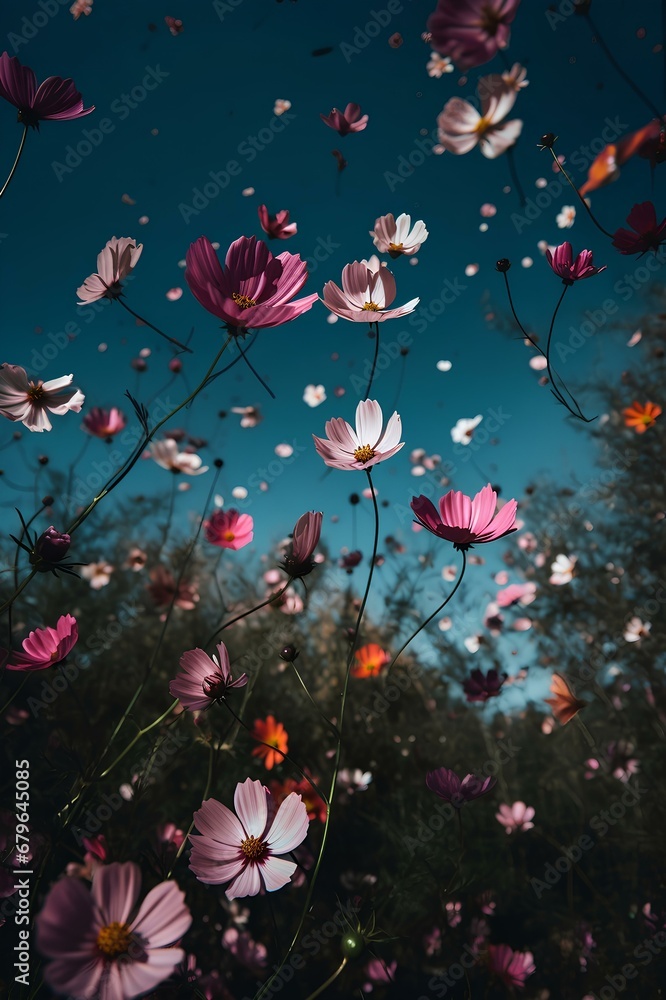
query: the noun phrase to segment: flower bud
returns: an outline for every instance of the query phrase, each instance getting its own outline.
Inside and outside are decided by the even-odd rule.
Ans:
[[[67,555],[71,542],[70,535],[56,530],[54,526],[50,526],[38,539],[30,558],[30,562],[41,569],[47,571],[51,568],[51,564],[58,563]],[[39,567],[40,563],[45,564]]]
[[[299,656],[299,652],[294,645],[288,644],[281,649],[279,654],[281,658],[287,662],[293,662]]]
[[[501,273],[505,273],[510,269],[511,265],[510,260],[506,258],[502,258],[496,262],[496,270]]]

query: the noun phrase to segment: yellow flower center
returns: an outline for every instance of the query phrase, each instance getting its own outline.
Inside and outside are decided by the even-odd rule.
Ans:
[[[128,924],[121,924],[117,922],[114,922],[101,928],[98,934],[96,943],[99,950],[108,958],[114,958],[128,951],[131,940],[131,932]]]
[[[402,250],[403,248],[403,243],[397,244],[391,242],[388,247],[389,251],[392,251],[397,252]]]
[[[247,858],[252,861],[259,860],[264,854],[266,849],[265,846],[261,840],[252,836],[250,836],[241,843],[241,849]]]
[[[489,119],[485,117],[481,117],[477,123],[474,127],[474,132],[481,134],[485,132],[489,127],[491,123]]]
[[[223,537],[225,541],[232,542],[235,538],[235,533],[231,531],[226,531],[228,532],[225,532]]]
[[[375,456],[375,452],[369,445],[365,445],[358,448],[354,451],[354,458],[361,463],[369,462]]]
[[[381,311],[381,307],[371,301],[366,303],[362,306],[362,310],[367,311]]]
[[[38,384],[31,382],[27,391],[28,397],[33,400],[39,400],[43,398],[44,394],[43,385],[41,382]]]
[[[256,305],[256,301],[246,295],[236,292],[232,293],[233,300],[240,309],[246,309]]]

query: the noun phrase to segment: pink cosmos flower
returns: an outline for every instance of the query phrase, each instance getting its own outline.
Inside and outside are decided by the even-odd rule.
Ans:
[[[536,584],[532,582],[527,582],[523,584],[512,584],[505,588],[497,592],[496,599],[497,604],[501,607],[509,607],[516,603],[526,606],[534,601],[536,597]]]
[[[659,247],[666,239],[666,218],[657,224],[656,210],[653,203],[649,201],[634,205],[626,220],[633,231],[620,227],[614,234],[612,245],[618,249],[620,253],[627,255],[637,253],[642,255],[649,250],[656,252]]]
[[[318,297],[315,293],[292,302],[293,296],[302,289],[307,279],[307,265],[298,255],[284,252],[274,257],[264,242],[243,236],[231,244],[227,252],[223,269],[209,240],[201,236],[187,251],[185,278],[194,296],[204,308],[224,321],[231,331],[274,327],[289,322],[310,309]]]
[[[246,685],[249,680],[244,672],[236,680],[232,679],[229,657],[225,644],[221,642],[217,646],[218,656],[211,657],[199,648],[189,650],[183,653],[180,659],[181,670],[175,679],[170,682],[169,689],[172,697],[179,699],[184,707],[192,711],[200,711],[208,708],[216,702],[224,699],[228,690],[240,688]]]
[[[592,263],[593,252],[589,250],[583,250],[579,253],[574,262],[571,244],[567,241],[556,247],[551,254],[550,248],[546,250],[546,258],[553,271],[562,278],[564,284],[571,285],[577,280],[581,280],[597,274],[606,269],[605,265],[599,268],[594,267]]]
[[[332,280],[326,283],[323,290],[323,303],[332,313],[353,322],[362,322],[373,323],[404,316],[412,313],[420,301],[418,297],[397,308],[392,309],[388,308],[396,297],[396,283],[392,274],[374,254],[369,260],[356,261],[345,266],[342,273],[342,290]]]
[[[433,47],[442,54],[450,57],[459,70],[463,71],[487,63],[499,50],[508,47],[510,36],[510,26],[516,15],[521,0],[439,0],[437,7],[428,20],[427,25]]]
[[[349,103],[346,107],[344,112],[339,111],[337,108],[333,108],[329,115],[320,114],[321,120],[331,128],[337,131],[342,137],[352,132],[359,132],[363,130],[367,127],[368,119],[368,114],[361,116],[361,109],[359,105],[354,103]]]
[[[524,989],[525,981],[535,970],[532,952],[515,952],[507,945],[488,945],[488,963],[490,972],[497,976],[505,986],[520,989]]]
[[[258,207],[258,214],[261,226],[270,238],[285,239],[289,238],[297,233],[297,223],[289,223],[289,216],[290,214],[288,210],[281,210],[274,216],[269,214],[266,204],[263,204]]]
[[[72,374],[44,382],[40,379],[36,382],[28,381],[26,370],[19,366],[5,363],[0,366],[0,414],[12,421],[20,421],[31,431],[37,432],[50,431],[52,426],[46,411],[58,415],[62,415],[69,411],[79,412],[85,400],[84,394],[76,388],[69,389],[73,378]]]
[[[240,931],[236,926],[229,926],[222,936],[222,945],[244,966],[254,975],[261,976],[266,965],[268,954],[266,947],[260,942],[255,941],[247,930]]]
[[[159,466],[175,473],[184,473],[192,476],[196,476],[206,473],[209,467],[203,466],[201,457],[195,453],[178,451],[178,443],[171,437],[150,443],[149,454]]]
[[[184,894],[174,881],[162,882],[150,891],[134,915],[140,891],[141,875],[139,866],[133,862],[97,866],[93,874],[91,891],[77,878],[61,879],[52,887],[36,920],[36,942],[39,950],[49,961],[43,976],[51,988],[76,1000],[85,1000],[94,996],[102,1000],[130,1000],[151,990],[172,974],[176,967],[186,956],[182,948],[169,946],[180,939],[191,926],[192,917],[184,901]]]
[[[292,577],[302,577],[310,573],[314,566],[312,556],[320,538],[323,512],[307,512],[301,516],[295,525],[291,541],[284,558],[282,565],[285,571]]]
[[[487,158],[493,159],[502,154],[517,141],[522,131],[522,120],[516,119],[507,122],[503,121],[515,103],[517,92],[513,86],[506,83],[500,75],[494,74],[479,80],[479,93],[481,97],[481,113],[470,103],[459,97],[453,97],[446,104],[437,119],[439,143],[447,150],[457,155],[465,154],[479,144],[481,153]]]
[[[518,502],[514,499],[508,501],[496,515],[497,494],[489,483],[473,499],[457,491],[451,491],[439,500],[439,513],[429,499],[422,495],[412,499],[410,505],[420,524],[432,533],[453,543],[455,548],[464,551],[474,544],[489,542],[500,538],[516,530],[515,524]]]
[[[48,627],[32,631],[22,644],[23,652],[9,652],[9,660],[6,665],[7,670],[32,671],[44,669],[63,661],[78,641],[78,626],[75,618],[68,614],[59,618],[55,627]],[[0,663],[6,654],[7,650],[0,650]]]
[[[22,66],[19,59],[4,52],[0,56],[0,96],[18,108],[18,120],[25,125],[38,129],[40,120],[73,120],[89,114],[95,110],[94,106],[84,109],[81,94],[77,91],[72,79],[65,79],[55,76],[49,77],[37,87],[36,77],[31,68]]]
[[[109,439],[124,429],[126,425],[126,417],[116,406],[108,410],[98,407],[93,407],[83,418],[82,427],[89,434],[102,439]]]
[[[382,411],[378,402],[373,400],[365,400],[358,403],[356,411],[356,427],[355,431],[343,418],[334,418],[326,422],[325,428],[326,438],[319,438],[313,435],[316,450],[327,466],[347,471],[369,468],[391,457],[404,446],[404,442],[399,442],[402,431],[401,418],[395,411],[384,428]]]
[[[446,802],[450,803],[454,808],[459,809],[467,802],[479,797],[493,788],[497,780],[492,777],[478,778],[471,773],[461,780],[455,772],[443,767],[427,774],[426,781],[427,787]]]
[[[110,583],[111,575],[115,569],[113,565],[103,560],[98,562],[94,562],[84,566],[81,569],[81,576],[89,582],[91,589],[99,590]]]
[[[222,548],[237,550],[251,543],[253,539],[253,518],[247,514],[241,514],[236,510],[231,508],[227,510],[216,510],[208,521],[204,521],[204,531],[207,541]]]
[[[89,16],[92,11],[93,0],[75,0],[74,4],[69,8],[70,12],[73,16],[74,20],[78,20],[82,15]]]
[[[380,253],[388,253],[393,259],[403,255],[415,255],[426,240],[429,234],[424,223],[420,220],[411,225],[411,215],[403,213],[396,218],[389,212],[388,214],[377,219],[373,230],[368,233],[373,239],[374,244]]]
[[[152,582],[145,587],[158,608],[163,607],[173,602],[174,606],[183,610],[193,610],[200,599],[195,583],[182,580],[177,584],[176,580],[170,570],[160,564],[151,570],[149,575]]]
[[[534,807],[527,807],[525,803],[521,801],[517,801],[511,805],[501,804],[495,818],[504,826],[507,834],[528,830],[534,828],[534,823],[530,821],[534,818],[535,812]]]
[[[118,239],[114,235],[97,256],[97,272],[89,276],[77,290],[78,305],[83,305],[105,298],[111,299],[118,298],[122,293],[122,281],[132,272],[142,253],[143,245],[137,244],[135,240],[127,237]]]
[[[206,800],[192,818],[201,835],[190,835],[192,846],[190,868],[201,882],[212,884],[230,883],[225,890],[228,899],[257,895],[263,889],[274,892],[289,882],[298,865],[277,855],[288,854],[301,844],[307,834],[309,823],[306,807],[300,795],[292,791],[282,802],[270,822],[267,807],[272,794],[260,781],[248,778],[237,785],[233,801],[237,815],[215,799]]]

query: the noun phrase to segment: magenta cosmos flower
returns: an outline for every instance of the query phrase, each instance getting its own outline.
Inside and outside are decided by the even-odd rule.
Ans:
[[[6,665],[7,670],[28,671],[34,671],[44,669],[59,663],[67,656],[78,640],[78,628],[76,619],[68,614],[59,618],[55,628],[49,626],[32,631],[22,644],[23,652],[9,652],[9,660]],[[2,655],[6,655],[7,651],[2,651]]]
[[[71,538],[69,534],[60,532],[52,525],[39,536],[35,544],[30,560],[32,564],[49,571],[52,564],[60,562],[68,552],[71,544]]]
[[[260,781],[248,778],[237,785],[234,797],[235,814],[215,799],[207,799],[193,816],[194,822],[201,835],[190,835],[192,846],[190,868],[201,882],[212,884],[230,883],[225,890],[229,899],[256,895],[263,889],[274,892],[289,882],[298,865],[277,855],[288,854],[301,844],[307,834],[309,823],[306,806],[299,794],[292,792],[281,802],[272,820],[268,819],[268,804],[272,794]]]
[[[95,110],[94,105],[84,110],[82,96],[77,90],[72,79],[63,79],[56,76],[48,77],[38,88],[34,72],[28,67],[24,67],[16,57],[4,52],[0,56],[0,96],[18,109],[18,120],[28,127],[39,128],[39,122],[43,120],[70,120],[79,118],[89,114]]]
[[[432,36],[431,41],[433,48],[453,61],[458,69],[462,71],[484,64],[494,57],[497,51],[508,47],[510,36],[510,26],[516,15],[521,0],[439,0],[437,7],[428,20],[427,27]]]
[[[477,798],[489,791],[497,783],[494,777],[478,778],[474,774],[469,774],[461,780],[456,773],[449,769],[442,767],[427,774],[426,783],[428,788],[446,802],[459,809],[467,802]]]
[[[652,202],[647,201],[643,203],[634,205],[626,220],[633,231],[620,227],[614,234],[612,245],[623,254],[628,255],[636,253],[643,254],[650,250],[656,251],[666,238],[666,218],[657,224],[656,210]]]
[[[314,566],[312,555],[320,540],[323,512],[306,512],[297,522],[294,528],[291,541],[286,551],[282,565],[284,569],[291,577],[300,578],[310,573]]]
[[[437,120],[439,142],[446,150],[458,155],[466,154],[479,143],[481,152],[486,158],[494,159],[516,143],[522,131],[522,120],[516,119],[506,122],[505,118],[515,103],[517,91],[499,75],[490,75],[479,80],[479,92],[481,96],[481,113],[470,103],[458,97],[450,98]]]
[[[490,972],[499,978],[505,986],[520,989],[524,988],[526,979],[535,972],[532,952],[515,952],[507,945],[488,945],[488,965]]]
[[[397,412],[393,414],[384,429],[382,411],[378,401],[366,400],[358,402],[356,412],[356,430],[342,418],[334,418],[326,422],[325,428],[326,438],[313,437],[317,452],[328,466],[347,471],[367,469],[391,457],[404,446],[404,442],[399,442],[402,431],[401,419]]]
[[[117,238],[113,236],[97,256],[97,272],[89,276],[77,290],[78,305],[83,305],[105,298],[112,299],[119,298],[122,293],[122,281],[132,272],[142,253],[143,245],[130,238]]]
[[[258,207],[258,214],[261,226],[264,231],[272,239],[287,239],[297,233],[297,223],[289,223],[289,216],[290,214],[288,210],[281,210],[275,215],[270,215],[266,205],[263,204]]]
[[[130,1000],[152,989],[170,976],[185,957],[185,951],[178,947],[169,947],[186,933],[193,920],[184,900],[184,894],[174,881],[161,882],[149,892],[135,913],[141,886],[141,869],[133,862],[98,865],[92,876],[92,891],[77,877],[63,878],[52,887],[36,920],[36,941],[38,949],[49,961],[44,972],[44,979],[52,989],[76,1000]]]
[[[293,297],[302,289],[307,279],[307,266],[298,254],[284,252],[274,257],[265,243],[254,238],[241,237],[230,245],[226,255],[224,269],[220,264],[212,245],[206,237],[200,237],[187,251],[185,278],[194,296],[204,308],[224,321],[231,332],[245,331],[251,328],[270,328],[289,322],[310,309],[318,297],[315,293],[292,302]]]
[[[419,522],[430,532],[453,543],[456,549],[464,551],[474,544],[489,542],[500,538],[516,530],[514,526],[517,512],[517,500],[509,500],[496,515],[497,494],[489,483],[472,499],[461,492],[451,491],[439,500],[439,513],[429,499],[422,495],[412,499],[410,505]]]
[[[359,132],[363,130],[367,127],[368,119],[368,114],[361,116],[361,109],[359,105],[355,103],[349,103],[343,112],[334,107],[329,115],[320,114],[321,120],[331,128],[335,130],[342,136],[346,135],[353,132]]]
[[[126,417],[118,408],[113,407],[108,410],[98,407],[94,407],[83,417],[82,426],[85,431],[93,436],[103,439],[110,439],[124,429],[126,425]]]
[[[79,412],[85,400],[84,394],[75,388],[69,389],[73,378],[73,374],[44,382],[40,379],[36,382],[29,381],[26,371],[22,367],[5,363],[0,366],[0,414],[12,421],[20,421],[31,431],[37,432],[50,431],[52,426],[46,411],[58,415],[62,415],[69,411]]]
[[[323,290],[323,304],[334,314],[353,322],[378,322],[407,315],[414,311],[420,300],[418,297],[394,309],[388,308],[396,297],[396,283],[393,275],[385,265],[381,264],[377,256],[373,255],[369,260],[356,261],[345,266],[342,273],[342,290],[332,280],[326,283]]]
[[[599,268],[594,267],[592,263],[593,257],[593,251],[583,249],[573,261],[572,245],[566,240],[564,243],[554,248],[552,253],[550,249],[546,249],[546,258],[553,271],[562,278],[564,285],[571,285],[577,280],[581,280],[595,275],[606,269],[605,265]]]
[[[535,811],[533,807],[528,807],[523,801],[516,801],[512,805],[504,804],[499,805],[499,811],[495,817],[500,824],[504,826],[507,834],[532,829],[535,824],[531,821],[535,815]]]
[[[169,689],[172,697],[179,699],[184,707],[192,711],[206,710],[214,703],[224,699],[228,690],[240,688],[246,685],[249,680],[244,672],[236,680],[232,679],[229,657],[224,642],[217,645],[218,656],[209,657],[201,648],[189,650],[182,654],[180,661],[181,670],[175,679],[170,682]]]
[[[237,550],[251,543],[253,539],[253,518],[247,514],[242,514],[231,508],[227,510],[218,510],[214,512],[209,520],[204,522],[204,532],[207,541],[222,548]]]
[[[479,668],[472,670],[470,675],[463,683],[463,688],[468,702],[486,702],[489,698],[498,696],[508,674],[499,672],[494,669],[490,669],[485,676]]]

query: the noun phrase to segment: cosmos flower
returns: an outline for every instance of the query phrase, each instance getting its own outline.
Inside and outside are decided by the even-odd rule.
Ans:
[[[141,882],[140,867],[133,862],[96,865],[92,878],[92,891],[78,878],[59,879],[52,887],[36,920],[36,942],[38,950],[49,960],[43,978],[52,989],[76,1000],[99,996],[100,1000],[130,1000],[149,991],[170,976],[186,954],[180,947],[170,947],[186,933],[193,920],[184,900],[184,894],[174,881],[161,882],[150,891],[137,911]]]
[[[94,562],[84,566],[81,569],[81,576],[89,582],[91,589],[98,590],[110,583],[111,575],[114,571],[114,566],[102,560],[98,562]]]
[[[98,407],[94,407],[84,416],[81,427],[89,434],[102,439],[110,439],[126,427],[126,417],[116,406],[108,410]]]
[[[367,469],[391,457],[404,446],[404,442],[400,442],[402,428],[400,416],[395,411],[384,429],[382,411],[378,402],[374,400],[362,400],[357,405],[355,422],[357,426],[355,430],[342,418],[334,418],[326,422],[325,428],[326,438],[319,438],[313,435],[316,450],[327,466],[347,471]]]
[[[304,513],[296,523],[292,534],[292,538],[284,558],[282,565],[284,569],[291,577],[300,578],[310,573],[314,566],[312,555],[320,540],[323,512],[312,512]]]
[[[581,280],[596,275],[606,269],[606,264],[598,269],[592,265],[593,253],[589,250],[582,250],[573,261],[572,245],[566,240],[564,243],[556,247],[552,253],[548,248],[545,255],[553,271],[562,278],[564,284],[571,285],[577,280]]]
[[[576,698],[567,680],[560,674],[554,672],[550,689],[552,697],[543,700],[551,706],[553,715],[558,722],[563,725],[567,724],[587,703]]]
[[[662,414],[662,408],[658,404],[647,401],[645,404],[635,401],[632,406],[626,408],[622,411],[626,427],[633,428],[636,433],[643,434],[646,430],[654,425],[657,418]]]
[[[576,210],[575,206],[564,205],[560,212],[556,217],[556,223],[559,229],[572,227],[575,221],[576,215]]]
[[[659,247],[666,239],[666,218],[657,224],[656,210],[652,202],[649,201],[634,205],[626,220],[633,232],[620,227],[614,234],[612,245],[621,253],[627,255],[638,253],[642,255],[649,250],[656,252]]]
[[[551,565],[551,574],[549,581],[551,585],[564,585],[570,582],[573,578],[578,557],[574,555],[569,556],[562,553],[557,555],[555,560]]]
[[[34,72],[28,67],[24,67],[16,57],[4,52],[0,56],[0,96],[18,109],[18,121],[27,126],[38,129],[40,120],[74,120],[89,114],[95,110],[94,106],[84,109],[81,94],[77,91],[72,79],[64,79],[56,76],[48,77],[38,87]]]
[[[228,899],[257,895],[263,889],[270,892],[281,888],[290,881],[297,865],[278,856],[290,853],[302,843],[307,833],[309,824],[306,807],[299,795],[293,792],[282,801],[273,819],[269,821],[268,804],[272,794],[260,781],[248,778],[237,785],[233,801],[236,814],[215,799],[206,800],[192,818],[201,835],[191,834],[190,868],[201,882],[208,884],[230,883],[225,890]]]
[[[242,514],[232,508],[225,510],[215,510],[210,519],[204,522],[204,533],[207,541],[221,548],[228,548],[235,551],[251,543],[253,539],[253,518],[247,514]]]
[[[185,278],[193,295],[206,310],[223,320],[231,332],[274,327],[289,322],[310,309],[317,298],[316,293],[291,302],[307,281],[307,266],[298,254],[284,252],[274,257],[264,242],[243,236],[231,244],[227,252],[223,269],[209,240],[201,236],[187,251]]]
[[[517,801],[511,805],[501,804],[495,818],[504,826],[507,834],[528,830],[534,828],[534,823],[530,821],[534,818],[535,812],[534,807],[528,807],[523,801]]]
[[[63,416],[67,411],[80,412],[85,400],[84,394],[76,388],[68,389],[73,379],[73,374],[45,382],[41,380],[35,382],[29,381],[25,369],[19,366],[5,363],[0,366],[0,414],[12,421],[20,421],[31,431],[38,432],[49,431],[53,428],[46,411]]]
[[[454,808],[459,809],[467,802],[477,798],[489,791],[496,784],[496,779],[492,777],[482,779],[470,774],[461,780],[456,773],[443,767],[427,774],[426,783],[428,788],[446,802],[450,803]]]
[[[82,15],[89,16],[92,11],[93,0],[75,0],[74,4],[68,9],[73,16],[74,20],[78,20]]]
[[[516,143],[522,131],[523,122],[517,119],[506,122],[504,120],[513,107],[517,94],[515,87],[506,83],[500,75],[495,74],[479,80],[479,93],[481,97],[481,113],[470,103],[459,97],[453,97],[446,104],[437,119],[439,143],[447,150],[457,155],[462,155],[470,151],[479,143],[482,155],[490,159],[496,158]]]
[[[71,538],[69,534],[60,532],[52,525],[41,534],[37,540],[30,559],[31,563],[41,569],[49,570],[53,564],[59,563],[65,556],[69,550],[71,543]]]
[[[509,71],[505,71],[501,74],[503,82],[508,86],[513,87],[517,92],[529,85],[529,81],[526,79],[527,69],[518,63],[514,63]]]
[[[195,453],[185,452],[179,452],[178,443],[172,438],[168,437],[158,441],[151,442],[149,450],[150,457],[161,467],[175,473],[182,473],[193,476],[197,476],[206,473],[209,467],[203,466],[201,457]]]
[[[266,965],[268,954],[266,947],[260,942],[254,940],[248,930],[240,930],[235,926],[229,926],[222,935],[222,945],[247,969],[255,976],[261,976]]]
[[[331,128],[335,130],[342,136],[352,133],[362,131],[367,127],[368,119],[368,114],[361,116],[361,109],[359,105],[354,103],[349,103],[343,113],[336,108],[333,108],[329,115],[320,114],[321,120]]]
[[[454,67],[450,58],[441,56],[438,52],[432,51],[428,62],[426,68],[428,75],[432,78],[441,78],[443,74],[454,72]]]
[[[396,258],[404,254],[410,256],[418,252],[421,246],[425,242],[429,235],[424,223],[420,220],[411,225],[411,215],[403,213],[396,218],[390,213],[377,219],[373,230],[368,233],[373,239],[374,245],[380,253],[388,253],[392,258]]]
[[[516,530],[515,525],[517,509],[517,500],[509,500],[496,515],[497,494],[489,483],[473,499],[457,491],[451,491],[439,500],[439,513],[428,498],[422,495],[412,499],[410,505],[419,522],[432,533],[453,543],[456,549],[465,550],[471,545],[496,540]]]
[[[68,614],[59,618],[55,627],[47,627],[34,630],[22,642],[22,652],[9,652],[6,670],[31,671],[44,669],[61,662],[78,642],[78,626],[75,618]],[[0,663],[7,654],[7,650],[0,650]]]
[[[179,699],[184,707],[192,711],[207,710],[213,703],[225,699],[228,690],[241,688],[249,682],[245,672],[236,679],[232,679],[229,657],[225,644],[221,642],[217,646],[218,655],[211,657],[198,647],[184,652],[180,659],[180,673],[170,682],[169,689],[171,696]]]
[[[372,772],[364,772],[358,768],[353,769],[341,769],[338,774],[338,784],[345,788],[350,795],[356,792],[363,792],[367,790],[373,779]]]
[[[323,290],[323,304],[334,314],[353,322],[373,323],[401,317],[412,313],[420,301],[418,297],[409,301],[402,306],[391,309],[389,307],[394,300],[397,292],[395,280],[391,272],[373,255],[369,260],[355,261],[342,269],[342,290],[332,281],[326,283]]]
[[[149,572],[151,582],[146,588],[157,607],[163,607],[170,605],[173,600],[173,606],[184,610],[193,610],[200,598],[194,583],[189,583],[182,579],[177,584],[173,574],[160,563]]]
[[[472,439],[474,430],[483,420],[483,415],[478,415],[474,418],[460,418],[451,430],[451,437],[453,442],[457,444],[468,445]]]
[[[270,215],[266,205],[263,204],[258,207],[258,214],[261,226],[265,233],[272,239],[287,239],[297,233],[297,223],[289,223],[289,216],[290,214],[288,210],[281,210],[275,215]]]
[[[498,592],[496,596],[496,602],[501,607],[509,607],[517,603],[526,606],[533,602],[536,597],[536,584],[530,581],[523,584],[512,584]]]
[[[256,426],[264,419],[258,407],[252,406],[244,407],[231,407],[231,412],[241,416],[240,426],[243,428],[251,428]]]
[[[314,408],[324,402],[327,398],[325,388],[323,385],[308,384],[305,388],[303,396],[303,401],[309,406]]]
[[[389,663],[391,658],[389,654],[376,643],[369,643],[357,650],[354,655],[356,661],[355,665],[351,668],[351,676],[361,678],[371,677],[379,675],[384,667]]]
[[[479,668],[472,670],[470,675],[463,683],[463,688],[468,702],[486,702],[489,698],[498,696],[507,676],[506,672],[499,674],[497,670],[491,668],[485,676]]]
[[[288,734],[281,722],[277,723],[274,715],[268,715],[265,720],[256,719],[251,735],[262,743],[253,748],[252,755],[263,759],[266,770],[271,770],[277,764],[281,763],[288,751]],[[262,744],[269,744],[268,747]]]
[[[117,238],[113,236],[97,256],[97,272],[89,276],[77,290],[78,305],[85,305],[103,298],[116,299],[122,294],[122,282],[133,270],[141,256],[143,245],[138,243],[132,238]]]
[[[509,988],[523,989],[527,978],[535,972],[535,967],[532,953],[514,951],[507,945],[492,945],[488,945],[488,963],[489,971],[500,979],[505,986]]]
[[[302,778],[298,781],[289,778],[282,782],[271,782],[271,792],[277,806],[289,795],[294,792],[300,795],[306,807],[309,820],[318,820],[323,823],[326,821],[327,813],[326,803],[314,790],[311,783],[306,778]],[[315,783],[319,780],[314,778]]]
[[[624,639],[628,642],[636,642],[644,638],[648,638],[651,630],[651,623],[642,621],[638,616],[634,616],[625,624]]]
[[[462,71],[487,63],[499,50],[508,47],[510,36],[510,26],[516,15],[521,0],[443,0],[438,0],[437,8],[429,17],[427,25],[433,47],[442,54],[450,57],[458,69]]]

